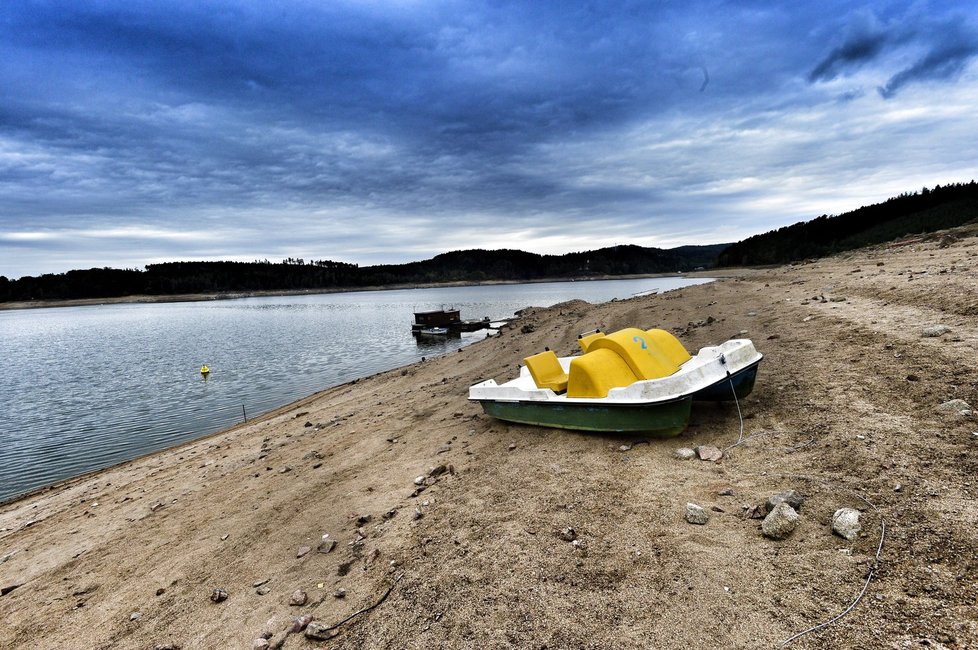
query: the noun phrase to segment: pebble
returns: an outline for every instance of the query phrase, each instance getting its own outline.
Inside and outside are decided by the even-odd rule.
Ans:
[[[701,460],[717,462],[722,458],[722,452],[719,448],[711,446],[699,446],[695,448],[695,452]]]
[[[308,546],[302,546],[298,548],[296,556],[297,558],[301,558],[309,553],[312,549]]]
[[[305,605],[308,600],[308,597],[305,591],[299,590],[295,590],[292,594],[289,601],[290,606],[301,606]]]
[[[619,447],[619,451],[624,452],[630,451],[632,449],[631,445],[622,445]]]
[[[307,638],[315,640],[330,640],[334,635],[334,631],[325,623],[313,621],[307,627],[304,633]]]
[[[963,414],[972,410],[970,405],[962,399],[953,399],[943,403],[938,406],[938,410],[942,412],[955,412]]]
[[[691,524],[702,525],[706,524],[709,519],[709,514],[705,509],[698,505],[693,503],[687,503],[685,517],[686,521]]]
[[[424,485],[426,477],[423,475],[419,475],[421,476],[417,476],[414,480],[414,484],[418,486]]]
[[[517,445],[515,443],[511,443],[508,447],[509,452],[510,451],[513,451],[517,449]]]
[[[347,593],[345,589],[341,587],[336,590],[333,594],[334,597],[340,599],[345,598],[346,594]]]
[[[268,640],[263,638],[259,638],[252,641],[252,650],[268,650],[269,646]]]
[[[793,532],[798,525],[799,517],[797,513],[786,501],[782,501],[765,517],[762,523],[762,531],[765,536],[776,540],[780,540],[785,538]]]
[[[944,325],[935,325],[925,328],[922,332],[922,337],[938,337],[943,335],[951,331],[950,328]]]
[[[859,519],[861,514],[858,510],[851,508],[840,508],[834,514],[832,520],[832,529],[834,533],[850,541],[854,540],[858,537],[861,530],[861,525]]]
[[[334,550],[337,544],[336,540],[327,538],[322,541],[317,547],[317,552],[327,554]]]
[[[770,513],[780,502],[785,502],[796,511],[799,511],[805,500],[802,495],[793,490],[788,491],[769,497],[765,504],[765,513]]]
[[[303,631],[311,622],[313,618],[311,615],[303,615],[294,618],[289,628],[288,629],[289,633],[298,633]]]
[[[728,487],[723,489],[718,492],[718,495],[723,496],[732,496],[734,495],[734,491],[733,489]]]
[[[575,530],[571,527],[567,527],[562,530],[559,535],[562,540],[569,542],[573,542],[577,538]]]
[[[210,598],[213,602],[218,603],[223,601],[227,599],[228,595],[227,591],[221,588],[216,588],[211,592]]]
[[[137,621],[141,619],[143,615],[139,612],[132,612],[130,615],[129,620],[132,621]]]
[[[679,448],[674,451],[673,456],[680,460],[690,460],[696,456],[696,451],[691,448]]]
[[[262,596],[266,595],[271,592],[271,588],[266,585],[262,585],[256,589],[256,594]]]
[[[415,511],[413,517],[414,520],[418,520],[422,518],[424,515],[420,508],[416,506]]]

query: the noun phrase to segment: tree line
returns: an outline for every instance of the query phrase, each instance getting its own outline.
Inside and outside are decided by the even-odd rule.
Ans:
[[[517,250],[468,250],[445,253],[428,260],[401,264],[366,266],[326,260],[305,261],[300,258],[288,258],[279,264],[264,260],[252,262],[176,262],[146,265],[145,270],[100,268],[24,277],[13,281],[0,275],[0,302],[92,298],[109,298],[136,295],[158,296],[208,293],[348,289],[406,284],[490,281],[494,280],[515,281],[625,275],[685,271],[714,265],[718,254],[727,244],[707,246],[689,246],[668,250],[627,245],[562,255],[540,255]]]
[[[798,223],[750,237],[728,247],[719,254],[718,266],[745,266],[783,263],[824,256],[868,245],[880,243],[916,234],[927,233],[957,226],[978,219],[978,186],[973,179],[970,183],[950,184],[929,189],[925,187],[919,192],[905,193],[881,203],[863,207],[835,216],[822,215],[810,221]]]

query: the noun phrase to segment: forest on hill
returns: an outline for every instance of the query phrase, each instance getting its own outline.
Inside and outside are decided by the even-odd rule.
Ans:
[[[287,259],[280,263],[266,261],[246,262],[176,262],[146,265],[145,270],[100,268],[24,277],[13,281],[0,275],[0,302],[89,298],[109,298],[133,295],[155,296],[208,293],[348,289],[397,285],[455,282],[514,281],[611,276],[686,271],[713,266],[720,251],[730,244],[662,249],[625,245],[562,255],[540,255],[517,250],[469,250],[448,252],[427,260],[403,264],[366,266],[323,260]]]
[[[824,215],[807,222],[802,222],[750,237],[730,246],[721,252],[718,259],[718,266],[743,266],[777,264],[819,257],[917,234],[926,233],[953,227],[978,219],[978,185],[973,180],[968,183],[923,188],[920,192],[906,193],[881,203],[863,207],[837,216]]]
[[[953,227],[978,219],[978,183],[974,181],[927,188],[835,216],[825,215],[748,238],[738,243],[664,249],[625,245],[561,255],[542,255],[516,250],[467,250],[444,253],[427,260],[400,264],[365,266],[327,260],[286,259],[281,262],[177,262],[146,265],[145,270],[98,268],[10,280],[0,275],[0,302],[89,298],[111,298],[132,295],[164,296],[169,295],[238,292],[326,290],[454,282],[526,281],[676,272],[715,267],[776,264],[818,257],[912,235]]]

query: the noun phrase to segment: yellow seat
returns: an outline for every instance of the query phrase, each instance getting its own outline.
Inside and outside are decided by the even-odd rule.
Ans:
[[[539,388],[548,388],[558,393],[566,390],[568,385],[568,376],[563,370],[554,351],[547,351],[525,358],[524,363],[527,367],[534,381]]]
[[[579,335],[578,342],[583,352],[587,352],[590,345],[593,341],[604,336],[604,333],[597,331],[584,335]]]
[[[647,332],[649,345],[664,354],[671,361],[678,366],[693,358],[678,339],[673,334],[661,329],[649,329]]]
[[[626,328],[596,339],[588,345],[588,355],[599,349],[609,350],[621,357],[638,379],[643,380],[662,378],[678,371],[680,365],[674,346],[667,344],[668,354],[658,348],[655,344],[665,337],[649,335],[646,331],[636,328]]]
[[[570,364],[567,397],[584,398],[605,398],[611,388],[625,387],[635,382],[637,378],[627,363],[614,351],[607,349],[592,350],[583,355],[572,359]]]

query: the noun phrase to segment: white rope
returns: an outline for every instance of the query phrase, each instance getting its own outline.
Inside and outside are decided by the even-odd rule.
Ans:
[[[733,382],[733,379],[728,370],[728,378],[737,409],[740,423],[740,432],[737,443],[731,447],[726,448],[729,449],[742,443],[744,439],[744,420],[739,406],[739,402]]]

